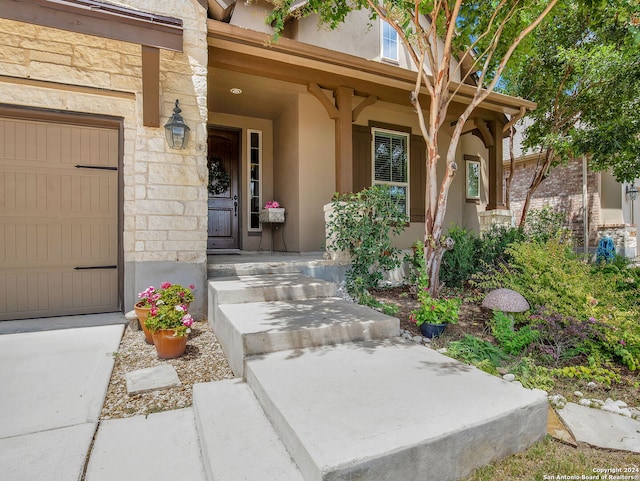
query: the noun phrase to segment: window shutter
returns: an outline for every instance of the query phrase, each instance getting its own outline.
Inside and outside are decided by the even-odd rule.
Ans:
[[[352,130],[353,171],[353,189],[355,193],[371,186],[372,173],[371,172],[371,143],[372,141],[371,128],[367,126],[353,125]]]
[[[411,152],[410,153],[410,222],[424,222],[425,208],[425,195],[426,183],[425,179],[426,171],[426,144],[422,136],[412,135],[410,145]]]

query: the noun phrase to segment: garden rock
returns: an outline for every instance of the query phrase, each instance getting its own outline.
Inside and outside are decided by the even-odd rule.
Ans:
[[[584,396],[584,394],[580,391],[576,391],[575,390],[574,395],[579,398],[583,398]]]
[[[588,388],[593,389],[597,388],[597,384],[594,382],[592,381],[587,384],[587,386]]]
[[[504,312],[523,312],[529,309],[530,305],[522,295],[515,291],[510,289],[501,288],[490,292],[485,298],[482,303],[483,307],[494,310],[498,310]]]
[[[547,397],[551,406],[557,409],[561,409],[564,408],[567,403],[567,399],[563,396],[559,394],[558,394]]]
[[[509,373],[502,376],[502,378],[506,381],[511,382],[515,380],[515,375]]]

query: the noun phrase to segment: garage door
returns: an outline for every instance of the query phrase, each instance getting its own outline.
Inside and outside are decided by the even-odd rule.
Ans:
[[[0,320],[118,311],[118,129],[0,117]]]

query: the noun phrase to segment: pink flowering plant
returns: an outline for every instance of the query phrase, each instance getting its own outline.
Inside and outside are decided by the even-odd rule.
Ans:
[[[280,208],[281,206],[278,201],[273,200],[271,201],[266,202],[264,209],[276,208]]]
[[[174,284],[164,281],[159,289],[151,286],[138,294],[139,301],[136,305],[139,307],[153,307],[159,305],[174,305],[183,304],[187,305],[195,299],[192,290],[196,288],[192,283],[187,289],[179,284]]]
[[[192,291],[196,287],[192,284],[185,288],[179,284],[173,284],[169,282],[163,282],[158,290],[152,285],[137,295],[140,299],[136,306],[150,308],[149,315],[144,325],[150,330],[154,332],[160,329],[171,329],[175,330],[175,335],[180,337],[189,334],[193,319],[188,312],[188,306],[195,298]]]
[[[136,304],[138,307],[147,308],[153,307],[160,298],[160,293],[153,286],[149,286],[148,288],[138,294],[139,301]]]
[[[149,316],[145,321],[145,325],[151,332],[155,332],[159,330],[174,330],[174,336],[178,337],[182,337],[188,334],[193,323],[193,318],[187,311],[187,306],[182,304],[175,305],[163,304],[156,307],[152,307],[150,311]]]
[[[418,299],[420,302],[420,307],[410,312],[409,320],[420,327],[423,323],[432,324],[454,324],[458,322],[458,314],[461,303],[461,299],[457,297],[446,297],[435,299],[431,297],[427,287],[421,287],[418,293]]]

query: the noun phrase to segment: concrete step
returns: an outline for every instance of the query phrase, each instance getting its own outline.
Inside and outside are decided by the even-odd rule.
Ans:
[[[208,282],[209,304],[209,310],[208,314],[210,320],[215,318],[217,304],[229,304],[315,298],[336,296],[336,287],[334,283],[306,276],[299,273],[288,273],[286,274],[252,275],[228,277],[212,279]]]
[[[473,469],[525,449],[545,435],[547,415],[546,392],[535,390],[528,390],[451,359],[425,347],[397,339],[343,344],[335,346],[293,351],[284,351],[247,359],[246,365],[247,381],[307,481],[365,480],[370,481],[449,481],[468,477]]]
[[[147,416],[136,416],[128,418],[102,421],[97,433],[84,480],[89,481],[140,480],[171,481],[182,479],[193,481],[206,481],[195,423],[193,408],[185,408],[176,410],[154,413]],[[49,477],[40,475],[40,479],[54,479]]]
[[[248,356],[259,355],[272,352],[320,346],[364,340],[385,339],[399,335],[399,320],[363,306],[348,302],[339,298],[328,298],[237,304],[219,304],[215,317],[215,327],[216,335],[222,346],[234,374],[239,377],[244,376],[244,361]]]
[[[212,383],[196,384],[193,388],[193,401],[202,454],[208,481],[303,481],[302,476],[280,440],[248,385],[238,380],[229,380]]]
[[[321,255],[314,257],[292,254],[274,256],[256,254],[254,255],[226,256],[210,256],[207,268],[207,274],[209,279],[224,277],[273,274],[302,273],[325,279],[337,276],[343,278],[347,266],[339,265],[332,261],[322,259]]]

